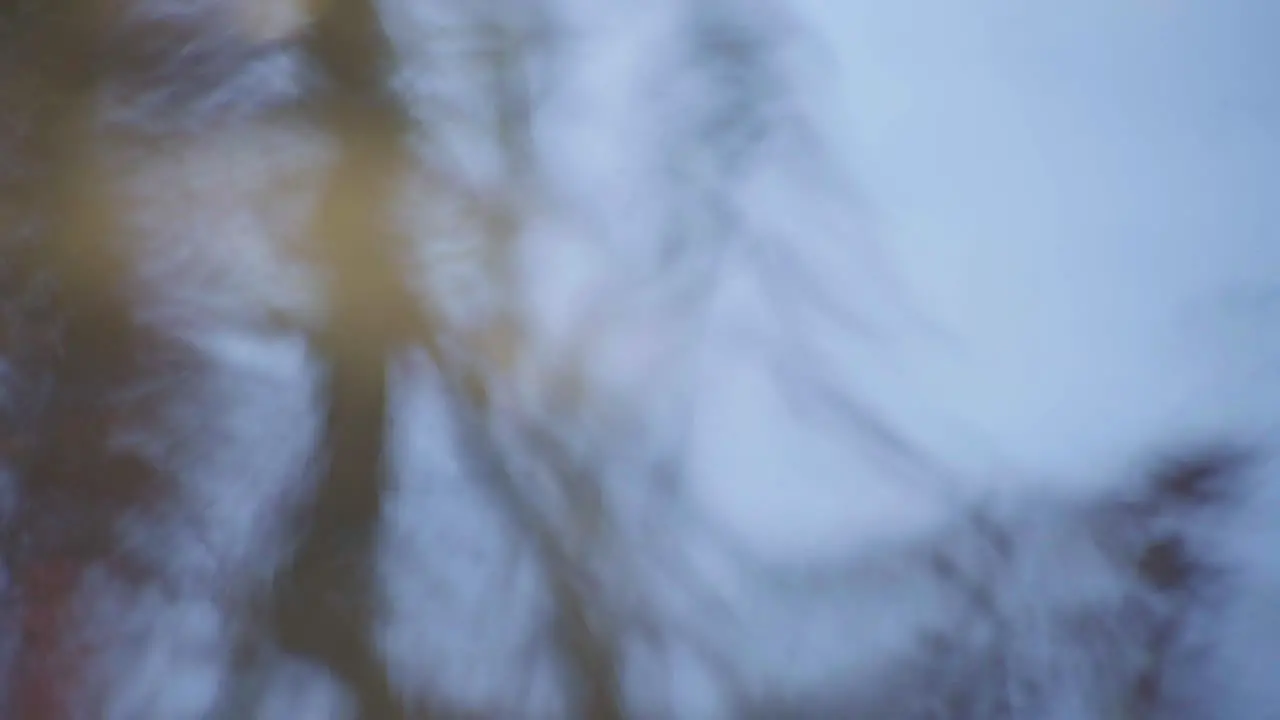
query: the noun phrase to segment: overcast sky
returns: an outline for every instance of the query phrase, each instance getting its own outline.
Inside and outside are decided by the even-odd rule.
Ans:
[[[1022,4],[1011,0],[801,0],[800,7],[826,45],[821,72],[839,93],[828,128],[869,206],[869,222],[929,332],[909,330],[849,358],[849,375],[976,484],[1049,482],[1073,492],[1111,486],[1136,464],[1180,441],[1268,433],[1280,410],[1280,205],[1280,84],[1273,75],[1280,58],[1271,41],[1280,29],[1280,5],[1262,0],[1085,0]],[[881,474],[862,472],[850,499],[837,487],[801,488],[805,476],[840,477],[836,457],[761,420],[761,442],[745,453],[738,428],[718,454],[725,513],[769,545],[809,549],[929,518],[926,497]],[[729,428],[752,414],[743,386],[727,390],[716,422]],[[746,478],[755,478],[760,492],[741,493]],[[762,403],[756,418],[776,412]]]
[[[883,223],[882,232],[922,308],[955,334],[921,362],[931,396],[971,420],[1008,454],[1082,475],[1118,462],[1136,449],[1181,431],[1246,426],[1277,415],[1280,386],[1262,365],[1280,359],[1274,326],[1280,315],[1280,85],[1274,73],[1280,58],[1272,43],[1280,26],[1280,6],[1263,0],[1089,0],[1068,2],[807,0],[846,78],[847,155]]]

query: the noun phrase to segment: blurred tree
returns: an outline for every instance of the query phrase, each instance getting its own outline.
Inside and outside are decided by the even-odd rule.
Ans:
[[[788,24],[780,3],[682,0],[631,8],[658,39],[639,63],[603,145],[625,145],[643,177],[617,194],[572,187],[555,173],[600,149],[574,136],[594,128],[539,105],[569,75],[595,63],[575,31],[607,14],[589,3],[506,0],[271,0],[32,2],[0,4],[0,303],[0,484],[0,540],[5,568],[16,581],[3,585],[0,654],[0,715],[36,719],[73,716],[76,685],[93,683],[75,625],[86,571],[104,568],[130,582],[166,584],[120,531],[129,521],[154,521],[176,472],[127,436],[165,434],[163,404],[204,361],[197,349],[141,318],[134,291],[138,226],[124,217],[152,199],[129,194],[124,175],[217,132],[280,122],[288,133],[322,135],[331,154],[315,171],[315,198],[292,258],[321,281],[325,312],[272,319],[303,333],[322,370],[322,412],[309,499],[287,520],[291,541],[269,581],[221,604],[239,622],[230,671],[212,705],[191,716],[238,718],[264,713],[276,651],[327,671],[370,719],[517,713],[528,699],[517,687],[476,707],[411,686],[393,672],[376,632],[387,611],[376,555],[390,497],[391,366],[421,350],[441,380],[441,410],[468,483],[477,486],[515,539],[546,600],[545,625],[530,642],[548,648],[555,706],[568,716],[607,719],[653,715],[661,706],[634,682],[637,652],[685,645],[713,671],[724,716],[1043,717],[1060,677],[1111,693],[1089,707],[1113,707],[1116,695],[1137,695],[1138,716],[1153,706],[1189,588],[1207,573],[1182,530],[1164,531],[1176,513],[1212,504],[1231,464],[1215,456],[1171,470],[1134,502],[1008,519],[950,494],[963,517],[935,547],[906,549],[897,562],[954,598],[956,633],[927,632],[922,651],[895,660],[872,693],[831,680],[831,692],[762,688],[745,666],[747,640],[726,637],[727,613],[705,610],[681,543],[689,526],[678,494],[687,471],[681,412],[655,432],[633,418],[680,384],[654,381],[616,392],[594,365],[637,315],[674,347],[652,366],[686,362],[731,269],[761,287],[772,335],[764,351],[789,399],[807,402],[841,439],[899,462],[887,468],[904,478],[946,474],[838,382],[810,337],[812,327],[852,334],[857,319],[805,247],[843,240],[847,187],[826,161],[785,67]],[[541,358],[521,265],[531,237],[559,202],[596,233],[592,248],[623,258],[547,360]],[[785,633],[820,599],[840,607],[863,567],[857,560],[790,572],[726,551],[753,591],[784,608]],[[1030,567],[1052,555],[1034,544],[1062,515],[1070,527],[1041,545],[1069,547],[1121,579],[1116,597],[1028,609]],[[306,69],[285,84],[256,71],[283,58]],[[638,518],[636,498],[657,498],[659,525]],[[606,185],[616,168],[604,161],[591,181]],[[1047,660],[1036,652],[1049,639],[1066,649]],[[224,451],[219,433],[210,431],[210,456]],[[115,164],[102,160],[108,144],[126,158]],[[430,281],[414,282],[424,254]],[[208,158],[179,167],[200,174]],[[696,604],[702,616],[670,610]]]

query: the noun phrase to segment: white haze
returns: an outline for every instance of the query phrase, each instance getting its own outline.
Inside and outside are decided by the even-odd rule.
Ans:
[[[524,279],[546,339],[572,338],[579,319],[600,312],[626,321],[592,346],[588,368],[606,408],[560,431],[610,445],[599,478],[619,512],[617,546],[601,571],[615,610],[645,617],[662,640],[629,644],[627,684],[640,717],[708,718],[732,714],[733,688],[752,687],[765,697],[862,698],[927,632],[965,625],[965,608],[911,548],[939,544],[961,564],[986,562],[960,523],[958,502],[990,496],[995,515],[1028,550],[1006,576],[992,577],[1014,627],[1015,660],[1061,680],[1053,718],[1090,720],[1090,693],[1110,681],[1093,677],[1049,618],[1052,609],[1119,605],[1134,593],[1073,522],[1089,502],[1129,487],[1145,458],[1188,439],[1266,439],[1280,413],[1268,285],[1279,279],[1280,95],[1270,80],[1276,12],[1262,3],[1125,0],[1024,4],[996,2],[804,0],[798,14],[825,45],[783,60],[851,183],[841,200],[797,191],[784,161],[743,179],[738,198],[756,226],[785,239],[855,316],[851,326],[774,312],[731,247],[706,314],[617,297],[643,285],[660,223],[662,114],[702,97],[662,63],[690,2],[562,2],[582,36],[536,129],[549,194],[530,200]],[[272,515],[294,500],[307,443],[315,432],[314,368],[298,338],[268,338],[254,328],[262,304],[307,315],[308,284],[265,248],[306,213],[303,197],[262,209],[253,182],[320,162],[324,139],[266,132],[211,139],[184,160],[131,180],[140,199],[183,211],[142,213],[139,234],[160,243],[141,279],[176,315],[155,318],[188,333],[212,366],[172,422],[193,439],[166,458],[184,486],[183,515],[141,536],[166,554],[179,592],[103,603],[100,629],[114,639],[111,717],[201,718],[216,694],[228,648],[209,596],[233,577],[269,572],[280,531]],[[544,718],[563,714],[562,680],[546,631],[548,592],[526,545],[459,468],[434,371],[412,356],[388,371],[397,389],[393,438],[397,485],[386,510],[382,570],[390,602],[382,645],[401,687],[456,704]],[[1275,490],[1258,499],[1229,543],[1255,570],[1220,629],[1222,672],[1210,681],[1225,718],[1263,718],[1280,707],[1265,671],[1280,659],[1280,575],[1268,574],[1265,548],[1277,542]],[[819,363],[921,452],[924,468],[831,426],[800,422],[771,371]],[[433,102],[468,101],[427,45],[414,45],[415,22],[466,3],[387,2],[407,56],[400,84],[426,117]],[[459,155],[426,156],[475,193],[506,191],[481,107],[445,134]],[[276,717],[338,715],[341,703],[318,669],[282,664]],[[688,483],[670,496],[639,482],[649,452],[681,441]],[[459,317],[491,300],[462,265],[454,283]],[[439,218],[409,200],[404,215],[424,240],[439,242]],[[538,384],[522,376],[507,390],[520,412],[537,413]]]

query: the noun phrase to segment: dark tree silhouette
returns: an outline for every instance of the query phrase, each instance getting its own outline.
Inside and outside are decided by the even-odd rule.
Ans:
[[[139,34],[119,33],[117,18],[84,8],[6,4],[5,91],[6,121],[23,125],[6,159],[25,171],[3,187],[7,219],[6,260],[30,257],[29,267],[5,266],[5,298],[31,296],[43,282],[57,285],[42,307],[27,308],[26,326],[6,329],[6,357],[49,363],[49,380],[23,376],[24,388],[50,387],[52,392],[6,420],[5,455],[23,479],[23,509],[18,523],[4,523],[6,564],[21,579],[24,630],[13,687],[18,717],[59,717],[57,686],[72,685],[52,664],[65,651],[55,630],[67,619],[50,615],[72,591],[77,574],[94,563],[116,562],[115,524],[160,488],[156,468],[112,439],[112,432],[147,413],[147,393],[129,392],[178,357],[136,321],[120,250],[118,211],[105,189],[112,185],[88,159],[95,136],[93,102],[104,82],[169,80],[179,85],[217,82],[218,64],[250,61],[254,48],[215,47],[211,56],[174,59],[174,51],[203,28],[152,22]],[[388,222],[388,200],[404,158],[405,115],[387,86],[389,50],[371,1],[334,2],[307,30],[300,44],[322,73],[322,88],[297,109],[319,120],[337,140],[339,155],[310,231],[316,262],[328,279],[332,316],[312,340],[328,369],[328,407],[317,495],[306,517],[297,550],[277,581],[270,626],[284,650],[309,657],[328,667],[356,693],[366,718],[391,718],[403,715],[371,644],[372,538],[379,510],[386,407],[385,371],[390,353],[409,342],[415,307],[396,268],[397,240]],[[38,355],[30,333],[55,320],[59,330]]]
[[[5,298],[26,297],[32,304],[18,306],[23,329],[10,328],[17,350],[8,357],[26,358],[20,383],[39,394],[19,409],[6,438],[20,483],[21,511],[8,524],[4,545],[10,570],[19,581],[23,633],[10,695],[17,717],[59,717],[72,654],[60,632],[70,617],[64,611],[82,569],[95,562],[112,561],[114,523],[130,508],[140,507],[157,488],[154,469],[128,449],[110,441],[113,430],[146,412],[147,393],[137,393],[139,381],[163,355],[153,339],[133,321],[111,239],[117,231],[110,207],[95,201],[95,184],[102,182],[83,161],[86,138],[84,106],[98,78],[100,41],[92,11],[72,12],[60,4],[16,3],[5,18],[7,40],[5,120],[22,124],[5,135],[18,140],[7,157],[16,176],[3,190],[15,221],[5,229],[6,257],[28,260],[9,267]]]
[[[392,354],[412,342],[419,323],[417,308],[396,263],[407,248],[392,226],[390,201],[407,159],[408,116],[388,86],[390,49],[371,1],[334,2],[307,30],[302,44],[323,71],[324,86],[313,110],[338,142],[338,157],[310,229],[319,264],[328,282],[331,314],[313,342],[327,366],[327,399],[321,479],[295,554],[278,580],[272,615],[282,649],[313,658],[332,670],[358,696],[364,718],[392,718],[404,716],[373,645],[372,633],[375,610],[373,542],[381,505],[387,414],[387,374]]]

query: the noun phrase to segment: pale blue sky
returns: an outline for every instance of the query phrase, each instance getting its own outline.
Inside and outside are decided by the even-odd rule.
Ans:
[[[1204,428],[1249,427],[1280,414],[1280,382],[1266,382],[1265,362],[1280,360],[1277,313],[1243,318],[1243,301],[1280,282],[1280,58],[1272,44],[1280,28],[1280,5],[1264,1],[1094,0],[1055,3],[931,0],[805,0],[846,79],[844,151],[881,220],[884,241],[908,277],[920,307],[957,335],[928,352],[920,347],[912,392],[944,405],[968,430],[935,433],[958,453],[971,452],[973,435],[986,436],[1002,455],[1085,481],[1131,460],[1137,449]]]

